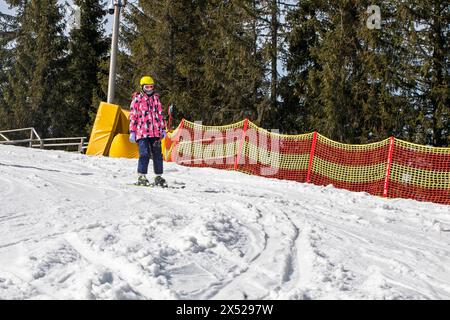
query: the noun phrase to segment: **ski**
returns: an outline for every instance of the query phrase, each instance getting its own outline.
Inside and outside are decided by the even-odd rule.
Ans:
[[[153,183],[151,183],[147,185],[140,185],[136,183],[131,183],[133,184],[127,184],[127,185],[139,187],[153,188],[170,189],[185,189],[185,185],[183,184],[179,184],[175,186],[171,186],[167,185],[163,186],[156,185]]]

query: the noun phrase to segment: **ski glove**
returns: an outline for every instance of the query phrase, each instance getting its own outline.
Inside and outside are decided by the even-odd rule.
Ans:
[[[130,132],[130,134],[129,141],[133,143],[136,143],[136,133],[134,131]]]

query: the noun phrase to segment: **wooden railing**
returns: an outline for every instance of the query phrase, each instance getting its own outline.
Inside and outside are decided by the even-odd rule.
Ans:
[[[0,143],[0,144],[7,145],[21,145],[26,144],[29,146],[27,147],[44,149],[45,148],[52,148],[78,146],[78,152],[83,153],[87,146],[86,137],[78,137],[56,138],[50,138],[42,139],[37,133],[34,128],[30,128],[26,128],[10,130],[6,130],[0,131],[0,138],[4,139]],[[29,131],[29,139],[12,140],[8,138],[8,134],[19,132],[26,132]]]

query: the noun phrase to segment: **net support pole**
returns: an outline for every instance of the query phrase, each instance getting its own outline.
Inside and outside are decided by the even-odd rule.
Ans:
[[[395,139],[394,137],[390,137],[389,145],[389,149],[387,162],[386,171],[385,181],[384,184],[383,197],[388,197],[389,184],[390,176],[392,161],[393,153],[394,149]]]
[[[313,137],[311,149],[310,154],[310,158],[308,166],[307,176],[306,181],[307,183],[311,183],[311,174],[313,162],[315,151],[317,140],[317,132],[314,132]]]
[[[235,163],[234,168],[234,170],[237,170],[242,154],[244,144],[247,130],[248,128],[248,123],[249,121],[247,117],[244,122],[244,126],[242,136],[240,143],[239,148],[237,151]]]

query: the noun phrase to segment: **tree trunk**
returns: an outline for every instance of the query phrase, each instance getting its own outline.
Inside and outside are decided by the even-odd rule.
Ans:
[[[277,87],[278,79],[277,66],[278,58],[277,60],[278,50],[278,30],[279,26],[278,21],[278,9],[277,0],[272,0],[271,5],[271,48],[270,52],[271,58],[271,109],[276,111],[277,103]]]
[[[443,68],[444,58],[444,38],[442,32],[443,30],[440,19],[441,15],[441,1],[438,0],[434,2],[434,7],[432,11],[434,14],[431,30],[431,38],[433,49],[433,57],[432,59],[433,71],[431,87],[431,101],[433,113],[433,121],[432,127],[433,133],[432,140],[433,146],[441,146],[443,142],[442,139],[442,128],[440,125],[441,120],[437,118],[443,115],[439,112],[440,106],[443,102],[441,97],[442,93],[440,87],[445,85],[444,80],[444,72]]]

